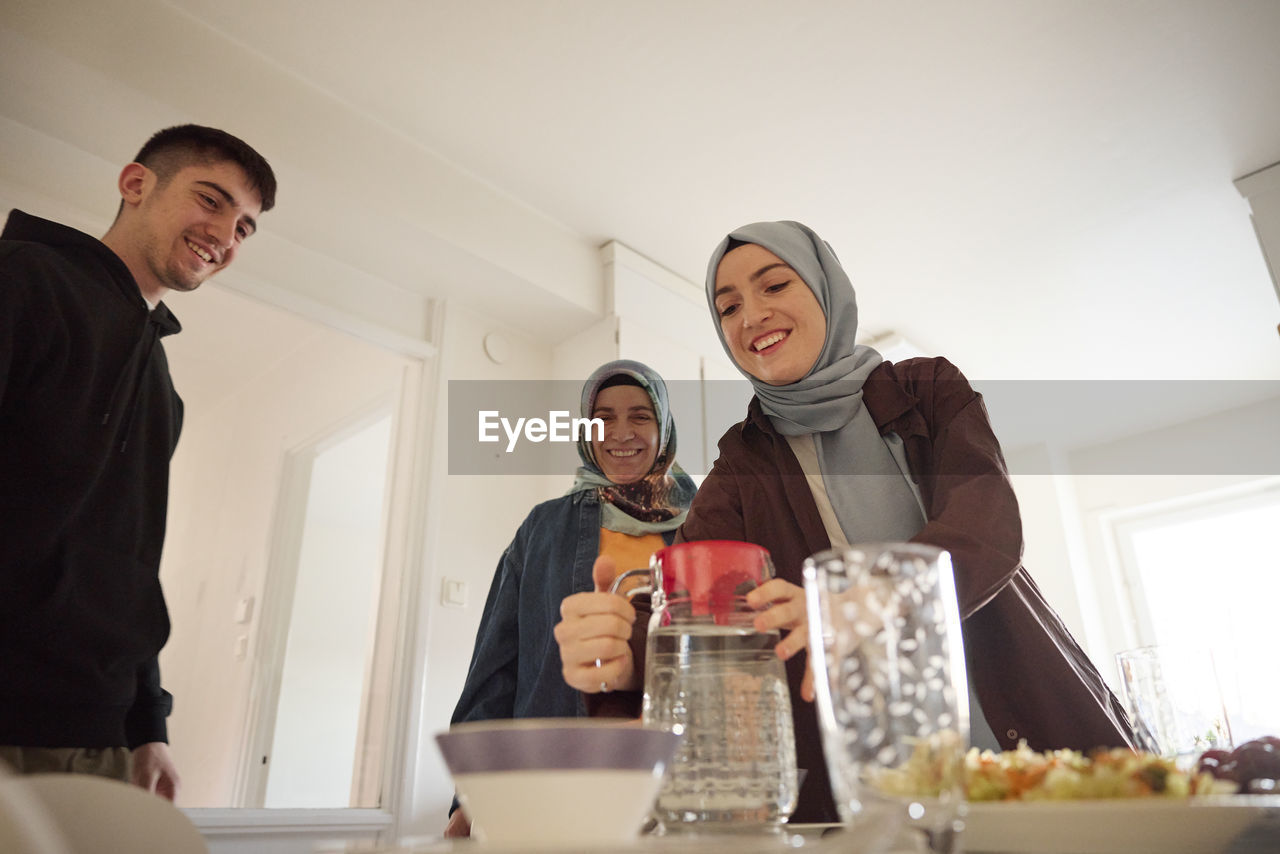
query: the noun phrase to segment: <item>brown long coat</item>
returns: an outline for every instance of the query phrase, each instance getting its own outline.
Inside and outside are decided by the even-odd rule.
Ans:
[[[912,540],[946,549],[951,554],[971,676],[989,724],[1004,748],[1012,748],[1023,738],[1035,749],[1133,746],[1131,728],[1121,706],[1020,562],[1023,546],[1019,512],[1000,448],[981,398],[954,365],[943,359],[915,359],[896,364],[884,363],[865,381],[864,404],[882,433],[894,432],[901,438],[927,512],[927,524]],[[831,547],[808,483],[791,449],[753,399],[746,419],[721,438],[719,459],[699,491],[678,540],[733,539],[757,543],[771,551],[779,577],[800,585],[803,558]],[[835,820],[814,710],[798,698],[805,657],[797,656],[787,667],[796,711],[798,762],[809,770],[794,821]]]
[[[954,365],[943,359],[916,359],[879,366],[864,383],[864,404],[882,433],[894,432],[903,440],[908,461],[926,509],[927,524],[912,540],[946,549],[951,554],[970,674],[989,725],[1005,749],[1024,739],[1035,749],[1133,747],[1132,730],[1122,707],[1021,564],[1023,541],[1016,499],[982,399]],[[779,577],[800,586],[803,559],[831,545],[806,479],[791,449],[753,399],[746,419],[729,430],[719,442],[720,456],[699,491],[676,540],[730,539],[756,543],[770,550]],[[798,766],[808,771],[793,822],[836,821],[814,708],[799,698],[805,655],[787,663],[795,716]],[[588,707],[596,714],[638,713],[639,694],[622,693],[592,697]],[[640,614],[631,646],[642,668],[646,615]]]

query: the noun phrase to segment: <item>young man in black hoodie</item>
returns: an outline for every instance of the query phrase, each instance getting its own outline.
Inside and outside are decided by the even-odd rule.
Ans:
[[[120,209],[103,239],[13,210],[0,237],[0,759],[22,771],[75,771],[118,777],[173,799],[180,782],[167,746],[166,722],[173,700],[161,687],[157,656],[168,636],[169,624],[158,576],[168,497],[169,462],[182,424],[182,403],[174,389],[160,338],[181,329],[161,299],[171,290],[189,291],[229,264],[274,201],[276,180],[268,163],[246,143],[220,130],[187,124],[156,133],[119,175]]]

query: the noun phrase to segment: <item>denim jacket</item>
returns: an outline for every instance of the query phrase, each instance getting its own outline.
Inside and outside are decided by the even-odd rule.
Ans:
[[[525,717],[579,717],[587,714],[582,695],[565,683],[553,628],[559,620],[561,600],[574,593],[593,591],[592,566],[599,553],[600,505],[596,491],[586,490],[538,504],[528,515],[500,560],[483,611],[466,680],[450,722]],[[674,531],[663,535],[668,545],[672,542]]]

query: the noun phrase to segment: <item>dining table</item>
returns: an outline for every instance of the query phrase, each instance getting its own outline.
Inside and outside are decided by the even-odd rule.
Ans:
[[[1097,800],[972,803],[965,806],[964,827],[952,847],[953,854],[1235,854],[1280,854],[1280,795],[1223,795],[1192,798],[1141,798]],[[919,835],[886,833],[883,828],[860,827],[857,822],[850,825],[785,825],[767,830],[683,832],[666,835],[641,834],[632,842],[587,848],[496,846],[473,839],[407,838],[390,845],[356,845],[323,849],[323,854],[606,854],[850,854],[930,854]]]

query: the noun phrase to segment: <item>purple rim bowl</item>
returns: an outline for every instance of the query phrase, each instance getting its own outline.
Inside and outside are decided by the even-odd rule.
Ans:
[[[636,724],[581,718],[550,718],[468,722],[436,735],[436,742],[452,775],[521,770],[581,770],[590,769],[651,770],[661,775],[677,749],[681,735],[664,730],[642,727]]]

